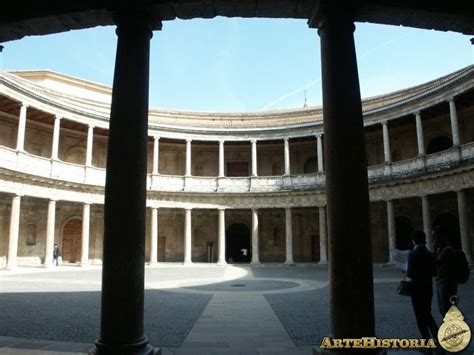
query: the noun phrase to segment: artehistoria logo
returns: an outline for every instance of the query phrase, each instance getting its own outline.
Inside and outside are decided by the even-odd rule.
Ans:
[[[469,325],[465,322],[462,313],[456,305],[458,302],[457,296],[451,296],[451,303],[452,305],[446,314],[438,331],[438,340],[441,346],[446,350],[450,352],[459,352],[465,349],[468,345],[471,339],[471,331]]]
[[[435,349],[436,345],[433,339],[397,339],[369,337],[357,338],[353,339],[347,338],[342,339],[336,338],[324,337],[320,346],[321,349],[340,349],[344,348],[363,349],[392,348],[397,349]]]

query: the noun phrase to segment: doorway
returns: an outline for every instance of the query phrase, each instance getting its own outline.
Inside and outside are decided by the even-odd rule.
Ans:
[[[82,239],[82,223],[81,219],[77,218],[72,218],[64,225],[63,232],[62,260],[67,262],[74,263],[80,261],[81,257]]]
[[[239,223],[229,225],[226,234],[226,259],[228,263],[249,263],[251,259],[250,230],[245,224]]]

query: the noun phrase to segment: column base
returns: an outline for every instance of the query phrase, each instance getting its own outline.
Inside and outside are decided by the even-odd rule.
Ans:
[[[328,265],[328,261],[327,260],[325,261],[320,261],[319,260],[318,265]]]
[[[119,344],[106,344],[101,341],[101,339],[97,339],[94,344],[93,348],[89,351],[88,355],[127,355],[131,354],[136,355],[161,355],[161,349],[154,347],[148,343],[148,339],[145,337],[140,341],[135,342],[137,343]]]
[[[160,263],[157,261],[153,262],[150,262],[146,265],[151,266],[156,266]]]
[[[292,260],[288,260],[290,261],[285,261],[284,263],[285,265],[294,266],[295,264],[296,263]]]
[[[256,265],[261,264],[260,261],[256,260],[258,261],[251,261],[250,265],[251,264],[252,265]]]
[[[223,266],[227,265],[227,262],[225,261],[218,261],[217,264],[217,266]]]
[[[194,263],[191,261],[185,261],[181,264],[184,265],[191,265]]]

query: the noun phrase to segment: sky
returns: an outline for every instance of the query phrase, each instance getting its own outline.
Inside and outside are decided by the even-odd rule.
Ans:
[[[220,18],[209,20],[177,20],[165,22],[161,31],[154,31],[151,43],[150,74],[150,103],[151,107],[198,111],[242,112],[297,108],[303,107],[306,97],[308,106],[320,106],[322,101],[320,57],[320,41],[315,29],[308,28],[305,20]],[[356,23],[355,38],[362,98],[370,97],[402,89],[434,79],[474,63],[474,46],[470,42],[471,37],[457,33],[362,23]],[[110,86],[112,85],[116,42],[115,27],[108,26],[44,36],[33,36],[14,41],[3,43],[4,49],[0,56],[0,70],[18,70],[47,69]]]

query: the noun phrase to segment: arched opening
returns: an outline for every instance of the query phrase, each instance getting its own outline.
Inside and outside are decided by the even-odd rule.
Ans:
[[[452,141],[449,137],[445,136],[439,136],[430,140],[430,141],[427,147],[427,154],[431,154],[446,150],[452,147]]]
[[[304,167],[304,174],[315,173],[316,173],[317,169],[317,161],[315,157],[312,157],[305,162]]]
[[[81,257],[82,235],[82,223],[81,219],[77,218],[72,218],[64,225],[63,232],[62,256],[62,260],[67,262],[74,263],[80,261]]]
[[[236,223],[230,225],[227,230],[226,235],[226,258],[227,262],[232,263],[240,262],[241,263],[246,263],[250,262],[251,258],[251,253],[250,232],[249,228],[244,224],[240,223]]]
[[[445,212],[438,215],[434,220],[433,226],[439,226],[446,230],[448,238],[450,238],[451,244],[461,249],[461,243],[459,223],[458,218],[454,215],[448,212]]]
[[[408,218],[404,216],[400,216],[395,218],[396,242],[396,249],[401,250],[412,250],[413,246],[411,239],[411,235],[414,230],[413,222]]]
[[[86,156],[86,148],[82,146],[74,146],[67,151],[64,156],[64,161],[76,164],[83,165],[85,164]]]

